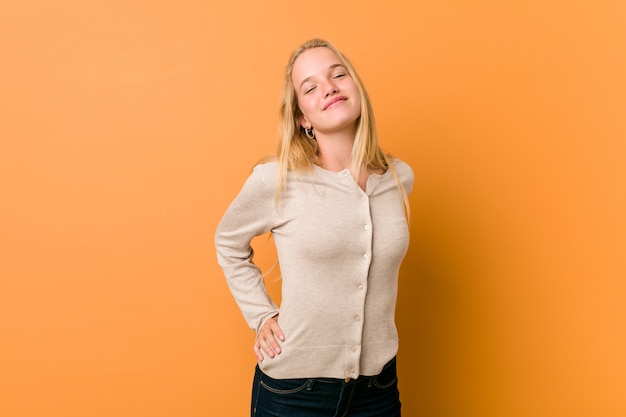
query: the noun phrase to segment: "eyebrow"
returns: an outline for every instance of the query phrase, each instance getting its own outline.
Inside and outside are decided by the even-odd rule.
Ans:
[[[330,65],[328,69],[331,70],[332,70],[338,67],[343,67],[345,70],[346,68],[343,64],[339,63],[337,63],[335,64]],[[301,89],[304,83],[310,80],[314,76],[308,76],[310,77],[306,77],[301,83],[299,87]]]

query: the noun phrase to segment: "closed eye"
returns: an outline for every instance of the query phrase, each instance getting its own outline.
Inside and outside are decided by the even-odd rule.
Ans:
[[[344,73],[338,73],[333,76],[333,79],[339,79],[344,77],[347,75]]]
[[[315,88],[317,87],[313,86],[308,88],[304,91],[304,94],[307,94],[315,90]]]

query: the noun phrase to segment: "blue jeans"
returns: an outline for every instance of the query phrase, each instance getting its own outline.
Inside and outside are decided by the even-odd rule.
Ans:
[[[399,392],[397,386],[396,361],[394,357],[383,369],[379,375],[373,376],[362,376],[357,379],[346,381],[342,379],[322,378],[306,379],[273,379],[263,373],[257,365],[253,385],[251,411],[251,417],[401,417],[400,408]]]

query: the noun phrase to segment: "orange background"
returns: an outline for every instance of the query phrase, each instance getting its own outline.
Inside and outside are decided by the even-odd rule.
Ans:
[[[231,297],[216,262],[212,238],[220,216],[239,189],[255,161],[274,150],[281,76],[289,53],[304,40],[317,36],[329,39],[350,56],[370,90],[384,147],[409,162],[415,170],[411,247],[401,272],[398,311],[401,396],[406,416],[493,417],[626,416],[626,126],[626,3],[619,1],[423,1],[295,2],[119,1],[3,2],[0,6],[0,241],[0,415],[10,417],[71,416],[247,416],[254,359],[251,348],[253,339]],[[259,264],[267,269],[275,260],[269,242],[259,240]],[[277,296],[280,283],[273,279],[269,285]]]

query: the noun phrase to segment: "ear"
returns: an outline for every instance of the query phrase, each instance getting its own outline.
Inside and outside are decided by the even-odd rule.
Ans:
[[[312,126],[310,122],[302,115],[300,117],[300,126],[305,129],[310,129]]]

